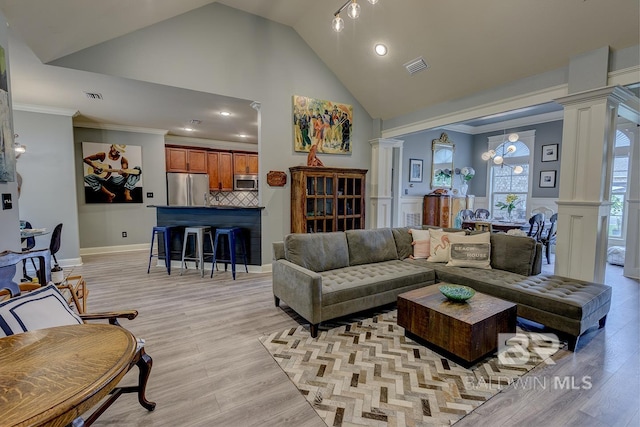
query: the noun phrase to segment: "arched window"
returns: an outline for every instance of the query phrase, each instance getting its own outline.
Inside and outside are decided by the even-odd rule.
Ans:
[[[489,194],[490,209],[494,218],[498,219],[502,218],[506,219],[508,215],[506,209],[501,210],[497,205],[507,202],[507,195],[511,199],[516,195],[515,208],[511,214],[511,220],[526,221],[531,191],[532,150],[535,140],[535,131],[527,131],[518,133],[519,141],[511,142],[506,139],[504,135],[489,137],[489,149],[494,151],[503,158],[502,164],[497,164],[490,160],[488,164]],[[512,145],[516,147],[515,151],[510,152],[506,149]],[[519,167],[523,169],[520,174],[514,172]]]

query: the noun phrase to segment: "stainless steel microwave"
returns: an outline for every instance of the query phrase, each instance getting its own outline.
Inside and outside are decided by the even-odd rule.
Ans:
[[[258,191],[258,175],[251,174],[249,175],[234,175],[234,190],[239,191]]]

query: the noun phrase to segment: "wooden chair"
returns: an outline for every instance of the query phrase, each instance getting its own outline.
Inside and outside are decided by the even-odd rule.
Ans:
[[[529,220],[529,224],[530,226],[528,231],[527,236],[534,238],[536,241],[540,242],[541,240],[542,232],[544,228],[544,214],[539,213],[532,216]]]
[[[487,220],[489,219],[491,215],[489,210],[482,208],[476,209],[474,216],[475,219]]]
[[[547,264],[550,264],[550,249],[551,245],[555,244],[557,228],[556,229],[557,216],[557,212],[550,216],[550,226],[546,234],[540,238],[540,242],[543,244],[545,251],[545,255],[547,260]]]
[[[42,250],[20,253],[8,251],[0,253],[0,301],[19,296],[21,292],[26,292],[40,286],[32,283],[18,284],[13,281],[16,274],[16,265],[29,258],[35,258],[39,263],[38,275],[41,284],[47,284],[50,280],[51,265],[50,260],[51,253],[47,248]],[[157,404],[146,399],[145,393],[152,366],[152,358],[144,351],[144,341],[138,338],[138,349],[129,364],[128,371],[135,366],[139,368],[138,382],[137,386],[119,386],[114,389],[108,399],[104,400],[88,417],[83,424],[81,419],[77,425],[89,426],[112,404],[124,393],[137,393],[139,403],[146,409],[152,412]],[[114,325],[120,326],[118,319],[126,319],[133,320],[139,313],[134,310],[101,313],[88,314],[84,313],[79,315],[83,322],[99,320],[105,320]],[[71,425],[76,425],[77,420]]]

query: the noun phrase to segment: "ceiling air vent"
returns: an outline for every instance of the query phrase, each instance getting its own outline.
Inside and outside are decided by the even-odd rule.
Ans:
[[[102,100],[103,98],[102,94],[98,93],[95,93],[85,92],[85,95],[90,99]]]
[[[416,74],[416,73],[426,69],[429,67],[428,65],[422,57],[420,57],[415,59],[404,64],[405,69],[406,68],[410,75],[412,75]]]

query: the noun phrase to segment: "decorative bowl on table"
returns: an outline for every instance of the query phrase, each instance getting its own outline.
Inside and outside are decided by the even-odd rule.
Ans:
[[[465,286],[459,285],[440,285],[439,288],[440,292],[450,300],[456,302],[464,302],[471,298],[476,293],[473,289]]]

